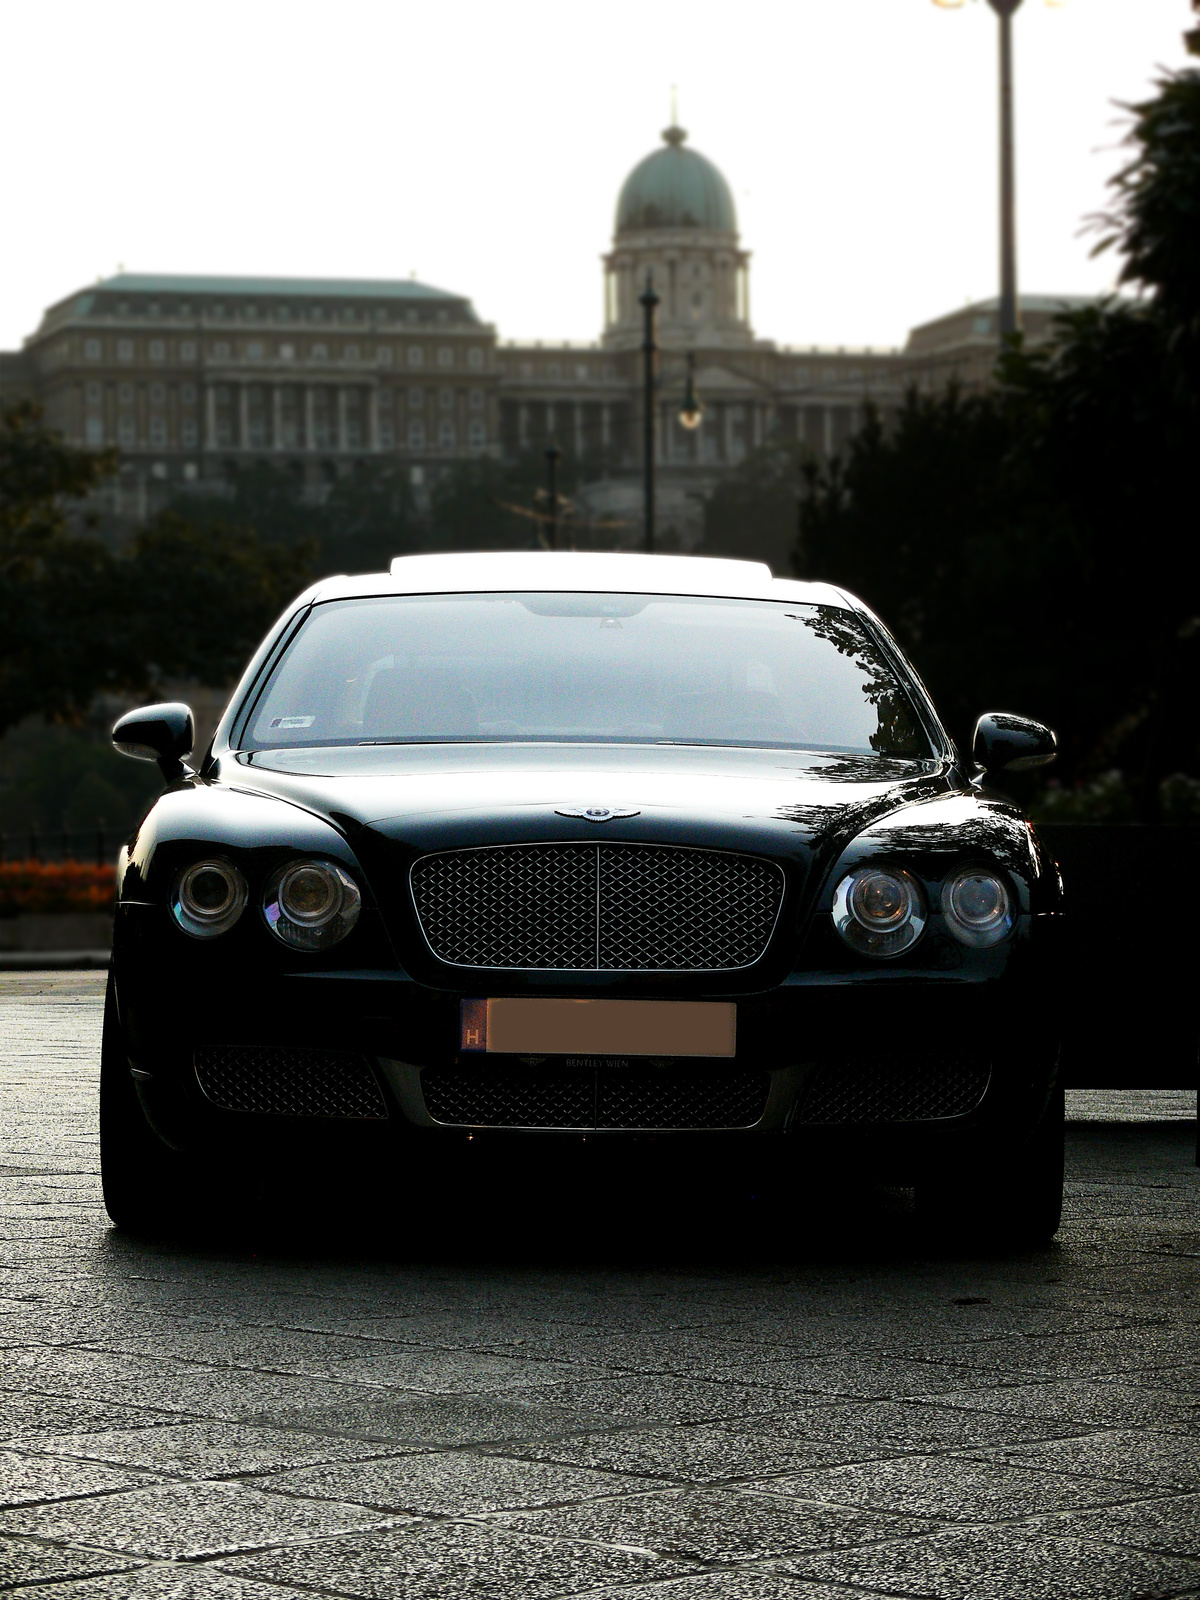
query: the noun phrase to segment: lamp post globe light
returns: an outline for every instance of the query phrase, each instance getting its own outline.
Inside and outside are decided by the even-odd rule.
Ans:
[[[695,353],[689,350],[686,359],[686,378],[684,400],[679,413],[679,423],[690,432],[698,429],[703,420],[704,406],[697,396],[695,389]]]
[[[1012,20],[1023,0],[986,0],[997,16],[999,25],[1000,198],[1000,269],[999,332],[1001,344],[1020,327],[1017,287],[1015,194],[1015,156],[1013,99]],[[944,9],[960,9],[966,0],[933,0],[934,4]],[[1065,0],[1044,0],[1048,6],[1061,5]]]

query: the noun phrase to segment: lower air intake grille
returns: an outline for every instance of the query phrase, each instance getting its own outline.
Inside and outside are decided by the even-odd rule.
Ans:
[[[570,1129],[651,1130],[697,1130],[753,1127],[762,1118],[770,1083],[768,1073],[755,1071],[708,1073],[653,1069],[635,1070],[533,1068],[426,1069],[421,1078],[426,1110],[435,1121],[448,1125]]]
[[[966,1115],[980,1104],[989,1085],[991,1066],[966,1057],[904,1056],[888,1058],[854,1058],[819,1068],[797,1120],[803,1123],[884,1123],[940,1120]]]
[[[234,1111],[305,1117],[384,1119],[389,1112],[365,1057],[350,1053],[274,1047],[214,1047],[195,1051],[195,1074],[205,1096],[217,1107]]]

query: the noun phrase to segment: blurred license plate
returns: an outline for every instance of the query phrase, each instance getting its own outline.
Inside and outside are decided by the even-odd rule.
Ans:
[[[734,1057],[736,1041],[736,1006],[732,1003],[670,1001],[500,998],[461,1001],[460,1050],[525,1055]]]

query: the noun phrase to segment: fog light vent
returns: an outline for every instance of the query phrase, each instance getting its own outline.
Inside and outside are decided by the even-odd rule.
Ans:
[[[213,1104],[224,1110],[274,1115],[352,1119],[385,1119],[389,1112],[366,1057],[352,1053],[278,1047],[222,1046],[197,1049],[193,1062],[200,1089]]]

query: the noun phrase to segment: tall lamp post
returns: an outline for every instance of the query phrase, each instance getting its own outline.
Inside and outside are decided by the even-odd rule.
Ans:
[[[1000,291],[999,330],[1002,343],[1020,328],[1017,293],[1015,198],[1015,167],[1013,91],[1012,20],[1023,0],[987,0],[999,21],[1000,203]],[[945,9],[959,9],[965,0],[934,0],[934,4]],[[1061,4],[1063,0],[1047,0],[1047,4]]]
[[[653,288],[652,274],[648,273],[645,288],[639,299],[643,312],[643,448],[645,553],[653,553],[655,541],[655,392],[657,344],[656,335],[656,309],[661,300]]]

